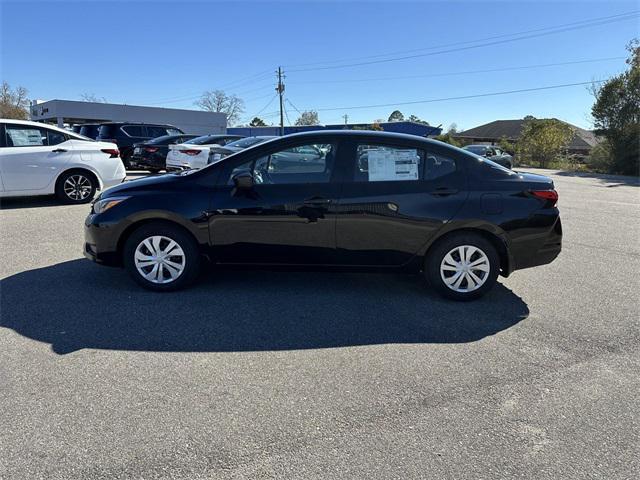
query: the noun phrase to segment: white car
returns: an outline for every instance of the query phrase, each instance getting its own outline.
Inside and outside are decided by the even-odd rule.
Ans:
[[[123,182],[126,176],[124,166],[119,156],[118,148],[115,144],[106,142],[97,142],[81,135],[59,128],[41,123],[8,119],[0,119],[0,197],[45,195],[54,194],[65,203],[86,203],[91,201],[97,191]]]
[[[197,137],[184,143],[175,145],[170,145],[168,154],[166,158],[166,167],[167,171],[198,169],[202,168],[208,164],[209,158],[210,148],[214,146],[223,146],[229,143],[245,137],[238,135],[204,135],[206,136]]]

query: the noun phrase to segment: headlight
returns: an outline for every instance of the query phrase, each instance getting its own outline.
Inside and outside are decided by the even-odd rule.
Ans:
[[[123,196],[121,197],[111,197],[103,199],[96,201],[93,205],[93,209],[94,213],[98,214],[103,213],[109,209],[117,205],[130,197]]]

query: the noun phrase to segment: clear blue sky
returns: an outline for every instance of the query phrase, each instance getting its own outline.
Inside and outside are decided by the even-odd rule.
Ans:
[[[546,1],[350,2],[346,1],[304,2],[190,2],[168,1],[126,2],[87,1],[15,2],[1,0],[1,77],[14,86],[25,86],[33,99],[78,99],[82,93],[92,93],[115,103],[153,105],[192,109],[194,100],[202,91],[220,88],[246,99],[245,120],[262,110],[274,93],[275,69],[280,64],[286,69],[286,96],[300,110],[405,102],[461,96],[603,79],[624,69],[624,59],[527,69],[453,75],[444,74],[626,56],[625,44],[640,33],[638,18],[476,48],[395,61],[342,68],[295,72],[304,64],[350,60],[354,63],[439,51],[427,48],[455,44],[438,50],[476,45],[473,41],[640,10],[639,2],[597,1]],[[397,106],[406,116],[413,113],[435,125],[455,123],[463,129],[496,119],[528,116],[555,117],[589,128],[592,99],[584,85],[560,89],[454,101]],[[367,122],[388,116],[394,106],[318,112],[322,123],[342,123],[342,114],[349,114],[349,121]],[[262,112],[268,122],[277,122],[275,101]],[[287,103],[292,123],[299,114]]]

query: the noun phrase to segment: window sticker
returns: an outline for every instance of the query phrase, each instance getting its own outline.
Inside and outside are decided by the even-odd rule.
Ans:
[[[7,128],[7,134],[10,138],[14,146],[43,146],[43,139],[40,130],[36,129],[13,129]]]
[[[416,149],[406,150],[372,150],[368,152],[368,177],[369,181],[391,181],[418,180],[418,167],[420,158]]]

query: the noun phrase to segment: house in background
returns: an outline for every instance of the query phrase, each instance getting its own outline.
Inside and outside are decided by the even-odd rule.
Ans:
[[[456,139],[460,140],[465,144],[498,144],[503,137],[511,142],[515,143],[519,140],[527,118],[513,120],[498,120],[473,128],[460,132],[454,135]],[[575,134],[568,147],[568,153],[581,156],[587,156],[592,148],[598,143],[595,133],[565,122],[562,122],[574,129]]]

